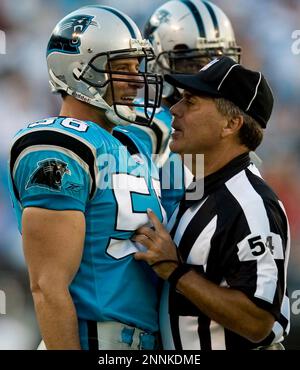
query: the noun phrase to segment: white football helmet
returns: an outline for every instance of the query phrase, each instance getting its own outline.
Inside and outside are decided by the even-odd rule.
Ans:
[[[169,73],[196,73],[206,64],[216,57],[221,55],[225,55],[233,58],[236,62],[240,61],[241,48],[237,46],[233,29],[230,21],[222,10],[214,4],[209,1],[203,0],[171,0],[162,5],[155,11],[146,24],[144,31],[144,36],[152,43],[156,57],[156,61],[151,63],[151,71],[162,74]],[[165,82],[164,85],[163,97],[168,97],[174,94],[174,88]]]
[[[52,32],[47,49],[47,62],[51,88],[53,92],[64,92],[82,101],[105,110],[106,114],[110,121],[116,125],[126,125],[135,121],[135,112],[129,107],[138,106],[144,108],[146,120],[150,123],[155,113],[156,107],[160,106],[162,83],[162,77],[147,71],[148,62],[155,59],[153,49],[149,41],[143,39],[137,25],[125,14],[111,7],[95,5],[83,7],[69,14],[60,21]],[[144,88],[144,103],[115,101],[113,81],[121,81],[141,84]],[[137,73],[122,72],[118,71],[118,78],[114,80],[114,72],[111,68],[111,61],[117,59],[138,58],[144,66],[144,70]],[[112,92],[113,102],[111,106],[103,99],[109,86]],[[154,88],[154,92],[150,92],[150,88]]]

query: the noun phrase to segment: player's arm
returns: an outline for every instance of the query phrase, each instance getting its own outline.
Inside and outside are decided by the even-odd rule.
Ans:
[[[73,301],[69,292],[69,287],[79,267],[84,247],[85,225],[85,212],[88,201],[92,198],[96,190],[95,178],[96,146],[89,139],[88,134],[92,130],[85,122],[76,120],[74,127],[69,125],[67,131],[62,124],[65,118],[57,118],[31,124],[24,130],[17,135],[11,149],[10,164],[10,181],[11,193],[23,238],[24,251],[28,265],[32,292],[42,335],[48,349],[61,348],[80,348],[77,319]],[[68,118],[65,124],[70,123]]]
[[[42,336],[48,349],[80,349],[77,317],[73,301],[69,292],[69,286],[77,271],[81,260],[83,250],[85,230],[85,221],[84,214],[79,211],[58,211],[29,207],[24,210],[22,219],[23,237],[23,248],[29,271],[31,288],[36,312]]]

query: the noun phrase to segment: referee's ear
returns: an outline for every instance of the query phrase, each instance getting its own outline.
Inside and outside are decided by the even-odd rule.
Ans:
[[[238,134],[238,132],[242,126],[244,122],[244,119],[242,115],[238,115],[233,117],[228,117],[224,126],[221,134],[223,138],[234,135],[234,136]]]

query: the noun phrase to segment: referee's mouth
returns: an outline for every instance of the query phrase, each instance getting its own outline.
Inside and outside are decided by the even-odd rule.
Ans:
[[[177,126],[175,122],[175,125],[173,120],[172,129],[173,127],[172,137],[173,139],[177,139],[176,138],[181,136],[183,133],[183,132],[178,126],[178,124]]]

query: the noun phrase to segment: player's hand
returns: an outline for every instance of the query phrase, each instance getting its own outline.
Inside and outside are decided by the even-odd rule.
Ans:
[[[177,249],[169,234],[152,210],[148,209],[147,212],[149,218],[154,228],[143,226],[138,229],[133,239],[134,241],[138,242],[148,249],[146,252],[137,252],[134,256],[136,260],[142,260],[147,262],[162,279],[167,279],[177,266],[178,266],[179,262],[177,255]]]

